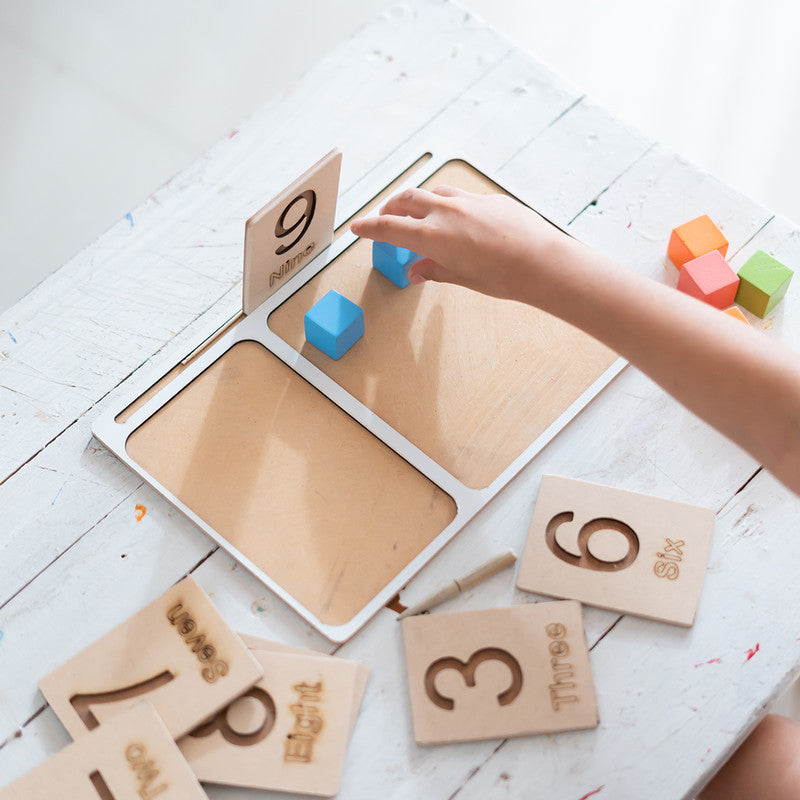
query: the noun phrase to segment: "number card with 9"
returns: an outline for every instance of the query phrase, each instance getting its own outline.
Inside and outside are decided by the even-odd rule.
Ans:
[[[694,623],[708,560],[715,515],[708,509],[558,476],[543,476],[518,575],[517,586],[521,590],[555,597],[575,599],[588,604],[688,627]]]
[[[245,227],[243,289],[243,312],[248,315],[332,242],[342,156],[341,151],[334,149],[268,203],[247,221]]]

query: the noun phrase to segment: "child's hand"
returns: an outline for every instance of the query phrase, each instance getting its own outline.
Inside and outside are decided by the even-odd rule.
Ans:
[[[412,283],[430,280],[459,284],[489,295],[520,300],[540,305],[558,277],[553,257],[553,246],[569,238],[530,209],[505,195],[480,195],[443,185],[432,192],[422,189],[408,189],[389,199],[376,217],[359,219],[352,223],[351,229],[356,235],[387,242],[410,250],[425,257],[410,267],[409,276]]]

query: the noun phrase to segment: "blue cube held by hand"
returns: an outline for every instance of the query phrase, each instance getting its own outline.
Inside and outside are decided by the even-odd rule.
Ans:
[[[374,267],[401,289],[409,285],[408,271],[411,265],[423,257],[407,249],[395,246],[385,242],[373,241],[372,254],[372,262]]]
[[[364,334],[364,314],[362,309],[356,304],[332,289],[316,303],[304,316],[305,337],[309,342],[333,359],[338,361]]]

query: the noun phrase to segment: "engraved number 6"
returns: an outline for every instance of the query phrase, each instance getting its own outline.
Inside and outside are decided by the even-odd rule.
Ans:
[[[577,544],[581,555],[577,556],[563,548],[556,539],[556,531],[562,524],[572,521],[574,517],[573,512],[563,512],[555,515],[548,523],[545,532],[545,541],[555,556],[568,564],[597,571],[617,571],[628,567],[635,561],[640,547],[639,538],[633,529],[623,522],[609,518],[595,518],[584,524],[578,533]],[[601,530],[613,530],[623,535],[627,541],[628,549],[622,558],[612,561],[605,561],[596,557],[589,551],[588,544],[590,537]]]

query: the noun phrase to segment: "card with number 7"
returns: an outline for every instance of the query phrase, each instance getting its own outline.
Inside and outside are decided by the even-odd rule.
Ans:
[[[203,590],[193,579],[187,577],[150,604],[40,680],[39,688],[71,736],[76,739],[140,700],[146,699],[153,705],[174,738],[181,736],[218,711],[257,682],[263,675],[260,665],[237,635],[228,627]]]

